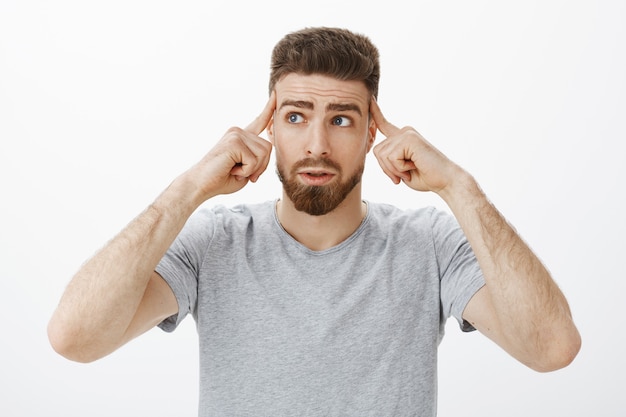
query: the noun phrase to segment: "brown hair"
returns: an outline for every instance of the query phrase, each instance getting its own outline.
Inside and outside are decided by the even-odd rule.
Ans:
[[[377,98],[380,74],[379,55],[378,50],[366,36],[344,29],[336,28],[320,27],[316,28],[307,28],[288,34],[277,43],[272,53],[269,86],[270,95],[279,79],[290,73],[308,74],[321,74],[330,76],[340,80],[350,80],[363,81],[370,94]]]

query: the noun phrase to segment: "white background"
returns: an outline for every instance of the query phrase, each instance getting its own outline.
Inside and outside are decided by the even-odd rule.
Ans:
[[[379,102],[388,119],[398,125],[412,125],[450,157],[473,173],[490,197],[545,262],[569,300],[583,339],[583,348],[570,368],[543,375],[523,367],[478,333],[464,335],[451,320],[440,350],[439,416],[625,416],[626,362],[624,336],[626,204],[624,197],[626,120],[626,3],[621,1],[357,1],[262,2],[210,1],[0,1],[0,306],[3,322],[0,349],[0,416],[194,416],[197,402],[197,352],[194,322],[189,318],[176,333],[167,334],[156,329],[104,359],[88,365],[71,363],[52,352],[46,337],[46,324],[67,282],[81,264],[155,198],[172,179],[207,152],[230,125],[247,125],[265,105],[271,48],[285,33],[311,25],[343,26],[368,35],[381,50],[382,73]],[[364,198],[410,207],[443,203],[434,197],[393,186],[371,158],[364,179]],[[257,201],[277,197],[281,191],[271,166],[259,182],[219,202]]]

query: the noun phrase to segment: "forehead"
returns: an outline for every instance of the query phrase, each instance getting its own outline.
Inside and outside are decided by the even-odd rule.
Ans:
[[[305,75],[293,73],[290,73],[278,81],[275,86],[277,101],[277,107],[281,108],[281,103],[287,100],[298,100],[309,101],[314,104],[341,103],[352,103],[356,104],[366,112],[369,107],[370,95],[364,83],[360,81],[348,81],[338,80],[332,77],[318,74]]]

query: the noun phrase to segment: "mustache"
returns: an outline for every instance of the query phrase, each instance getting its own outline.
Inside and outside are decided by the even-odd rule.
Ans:
[[[301,168],[322,168],[331,169],[341,173],[341,167],[335,162],[330,159],[326,158],[305,158],[295,163],[292,167],[293,172]]]

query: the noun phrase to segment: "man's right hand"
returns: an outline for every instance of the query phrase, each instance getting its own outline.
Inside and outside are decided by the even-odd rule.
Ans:
[[[210,152],[182,176],[195,185],[199,204],[212,197],[222,194],[228,194],[241,190],[249,181],[256,182],[261,174],[265,171],[269,163],[272,147],[269,141],[259,136],[266,128],[274,112],[276,104],[275,93],[272,92],[271,96],[259,116],[244,129],[236,127],[230,128]]]
[[[181,230],[191,214],[202,202],[216,195],[235,192],[244,187],[248,181],[256,181],[265,170],[269,162],[272,146],[270,142],[259,137],[270,121],[275,107],[275,97],[273,93],[261,114],[244,129],[231,128],[209,153],[199,162],[180,176],[142,213],[81,267],[69,283],[49,323],[48,334],[53,348],[62,355],[75,361],[88,362],[103,357],[178,311],[177,301],[170,287],[155,271],[156,266]]]

